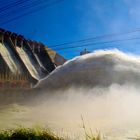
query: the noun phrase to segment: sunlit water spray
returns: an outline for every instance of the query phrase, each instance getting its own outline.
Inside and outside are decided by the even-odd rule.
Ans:
[[[46,78],[41,81],[35,88],[39,88],[39,96],[35,96],[28,104],[22,105],[14,104],[1,107],[0,116],[0,126],[3,128],[15,127],[18,125],[28,126],[32,126],[36,124],[45,126],[51,128],[58,133],[67,135],[71,138],[76,140],[79,135],[81,139],[84,134],[84,131],[82,125],[81,115],[83,116],[87,129],[92,129],[94,134],[97,130],[101,132],[108,140],[117,140],[121,139],[121,140],[136,136],[140,134],[140,58],[132,55],[125,54],[117,50],[109,50],[107,51],[99,51],[89,54],[83,56],[77,57],[67,62],[62,66],[59,67],[54,71]]]

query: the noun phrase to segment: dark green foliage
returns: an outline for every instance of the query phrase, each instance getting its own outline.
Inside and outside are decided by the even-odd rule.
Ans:
[[[1,131],[0,134],[0,140],[62,140],[62,138],[60,138],[54,135],[54,134],[47,130],[43,130],[31,129],[19,128],[21,129],[11,130]]]

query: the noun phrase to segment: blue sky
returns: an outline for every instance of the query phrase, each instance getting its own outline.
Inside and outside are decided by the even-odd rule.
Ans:
[[[11,31],[16,32],[23,35],[27,38],[41,42],[49,46],[66,42],[71,42],[87,38],[99,36],[112,33],[121,33],[133,30],[139,28],[140,30],[140,0],[65,0],[57,4],[40,10],[16,20],[13,21],[6,24],[1,24],[4,21],[8,19],[21,14],[27,11],[28,9],[24,10],[16,8],[7,10],[9,17],[3,16],[1,12],[0,16],[1,18],[0,22],[0,27],[7,29]],[[80,48],[76,48],[64,50],[59,50],[59,48],[56,49],[59,53],[68,59],[72,58],[75,56],[79,55],[80,51],[86,48],[91,51],[98,49],[104,49],[117,48],[124,51],[133,53],[140,54],[140,42],[137,38],[137,40],[112,43],[100,45],[96,45],[84,46]],[[128,35],[121,36],[117,39],[128,38],[140,37],[140,32],[136,32]],[[95,40],[91,42],[95,42],[115,40],[116,38],[110,38],[109,39]],[[4,6],[14,0],[7,0],[1,4],[0,7]],[[68,47],[66,45],[62,47]],[[54,0],[47,0],[52,1]]]

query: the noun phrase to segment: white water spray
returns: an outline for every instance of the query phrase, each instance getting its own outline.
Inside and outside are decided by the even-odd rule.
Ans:
[[[32,102],[33,106],[19,106],[15,105],[1,109],[0,116],[0,124],[6,124],[2,126],[12,127],[18,124],[29,126],[36,124],[41,124],[50,127],[56,131],[62,133],[62,129],[67,134],[73,138],[73,134],[76,133],[76,136],[80,135],[85,132],[83,132],[82,124],[80,116],[82,115],[85,119],[85,124],[95,132],[97,128],[100,132],[106,135],[108,140],[120,140],[126,139],[129,137],[133,137],[140,133],[140,65],[140,57],[131,55],[125,54],[117,50],[110,50],[106,51],[99,51],[89,54],[83,56],[77,57],[67,62],[62,66],[59,67],[46,78],[39,83],[36,87],[41,89],[39,90],[45,94],[39,93],[41,97],[34,98]],[[7,124],[7,118],[10,121]]]
[[[81,86],[79,87],[85,86],[93,88],[93,87],[98,86],[104,86],[106,87],[112,84],[116,83],[121,85],[124,84],[131,84],[138,85],[139,87],[140,81],[140,57],[125,54],[117,50],[112,50],[104,51],[100,50],[102,51],[96,51],[90,54],[85,55],[77,57],[65,63],[63,66],[59,67],[46,78],[40,82],[37,86],[38,87],[42,89],[54,89],[58,88],[63,89],[67,87],[67,88],[73,86]]]

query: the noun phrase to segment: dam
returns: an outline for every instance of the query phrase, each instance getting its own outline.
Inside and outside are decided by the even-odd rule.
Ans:
[[[5,29],[0,29],[0,88],[31,88],[40,80],[44,78],[51,72],[59,65],[63,64],[66,60],[60,55],[51,49],[50,49],[43,44],[35,41],[29,40],[24,38],[24,36],[4,30]]]

